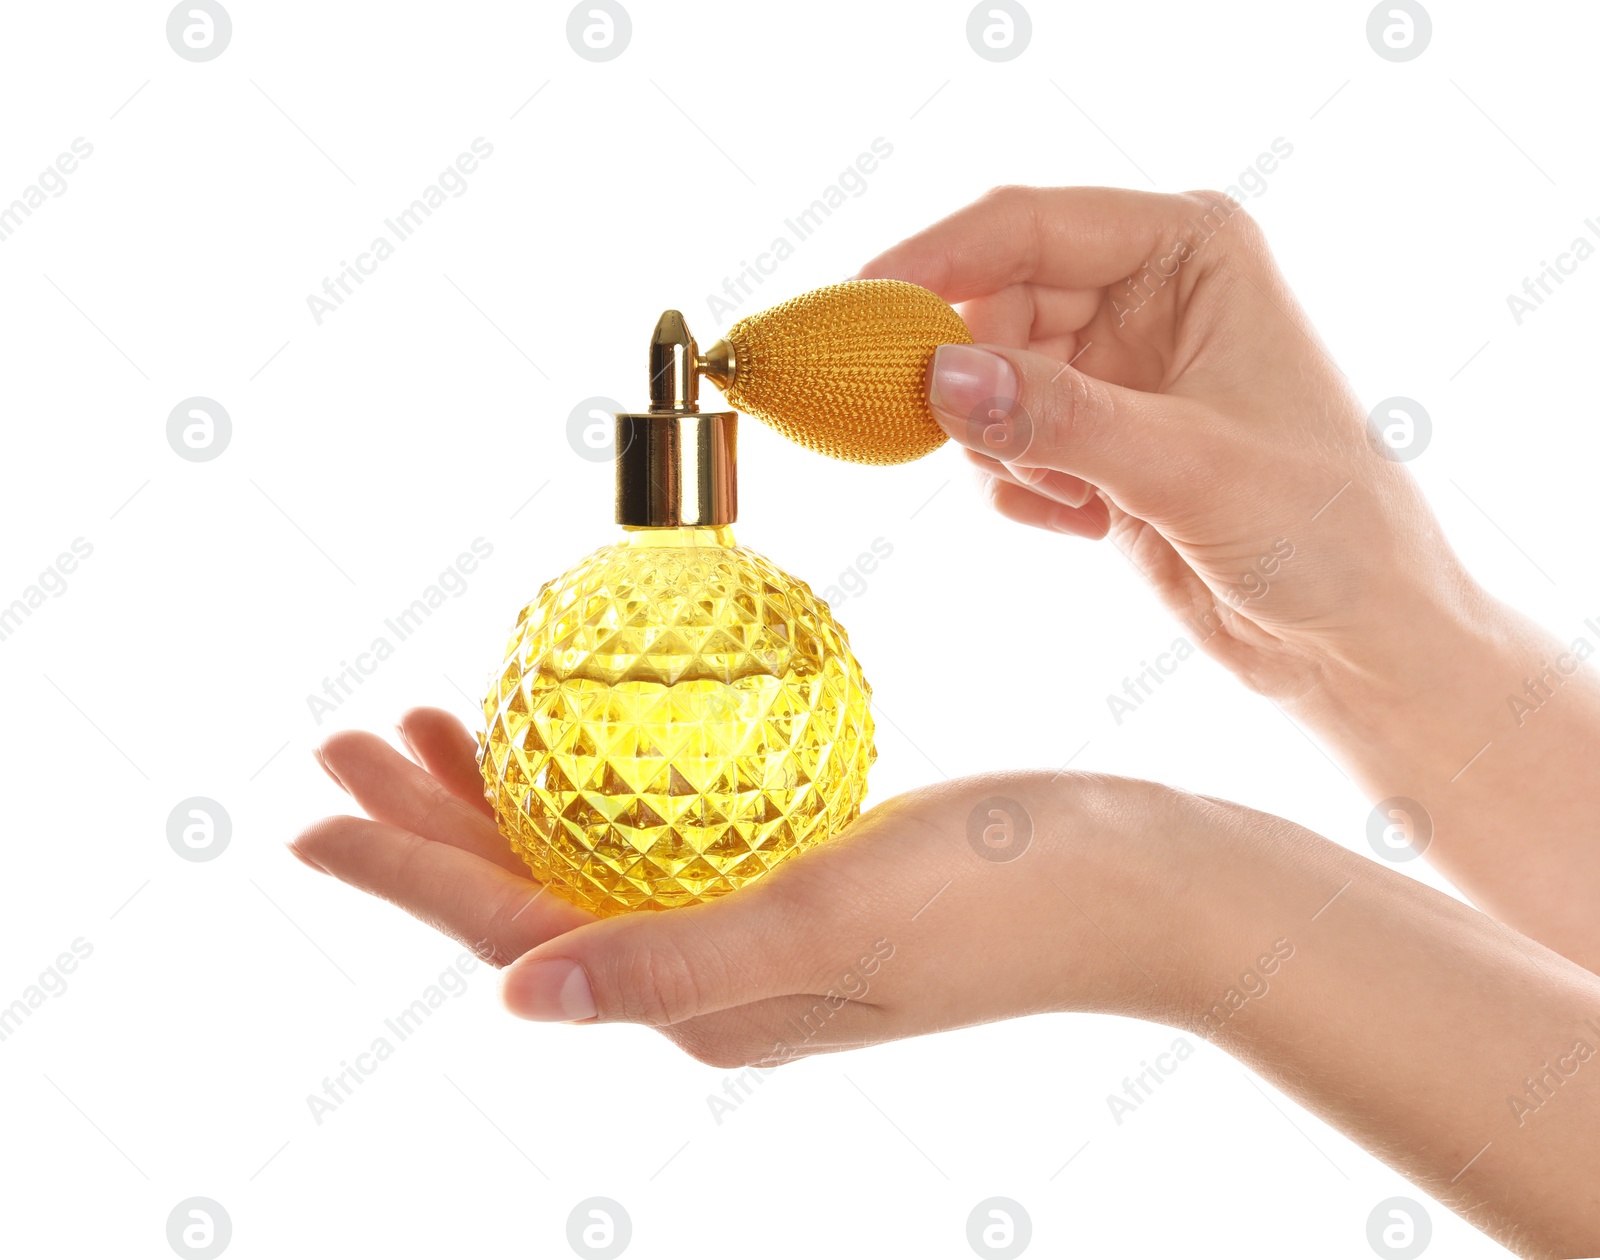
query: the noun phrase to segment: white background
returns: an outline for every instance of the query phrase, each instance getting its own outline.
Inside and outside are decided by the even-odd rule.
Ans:
[[[78,536],[94,555],[0,647],[8,821],[0,926],[0,1004],[10,1003],[79,936],[94,947],[69,984],[0,1046],[0,1248],[9,1254],[167,1256],[166,1215],[192,1194],[217,1199],[234,1221],[230,1255],[566,1256],[566,1214],[590,1194],[620,1200],[634,1220],[633,1256],[965,1256],[967,1212],[993,1194],[1026,1206],[1038,1255],[1366,1256],[1365,1219],[1380,1199],[1422,1193],[1208,1045],[1119,1127],[1105,1099],[1177,1034],[1103,1017],[1038,1018],[797,1064],[717,1125],[705,1101],[723,1079],[641,1028],[533,1026],[506,1017],[484,968],[336,1112],[315,1123],[305,1101],[460,954],[432,931],[297,864],[282,845],[313,817],[348,809],[309,751],[339,724],[383,730],[412,703],[446,705],[468,720],[516,611],[541,583],[610,538],[610,470],[569,448],[567,413],[591,394],[643,403],[642,347],[660,310],[679,306],[705,344],[723,329],[705,300],[879,136],[894,153],[739,313],[846,276],[877,251],[1002,182],[1224,187],[1281,136],[1294,152],[1251,203],[1314,323],[1364,399],[1412,396],[1433,415],[1433,444],[1412,464],[1455,543],[1484,582],[1570,640],[1600,608],[1589,545],[1597,448],[1592,356],[1600,261],[1589,263],[1519,328],[1504,300],[1600,213],[1591,58],[1600,16],[1591,5],[1435,4],[1432,46],[1406,65],[1373,53],[1364,3],[1034,5],[1032,44],[1009,64],[981,60],[966,43],[967,3],[632,3],[632,44],[609,64],[586,62],[567,45],[565,4],[334,5],[236,0],[231,46],[204,65],[172,52],[163,4],[7,5],[0,46],[0,204],[8,203],[80,135],[94,153],[0,248],[0,604],[15,598]],[[837,605],[882,706],[872,801],[938,776],[1063,763],[1176,783],[1279,813],[1364,853],[1369,801],[1286,717],[1197,656],[1118,726],[1105,698],[1182,633],[1112,547],[1026,532],[984,512],[956,450],[892,470],[837,465],[744,424],[740,539],[822,588],[881,536],[894,550],[863,592]],[[333,717],[317,725],[305,699],[480,535],[494,555]],[[479,136],[494,156],[340,308],[317,325],[305,301]],[[229,410],[233,440],[214,462],[184,462],[165,440],[168,411],[197,394]],[[166,843],[167,814],[195,794],[224,804],[234,836],[216,861],[186,863]],[[1437,1256],[1505,1254],[1431,1202]]]

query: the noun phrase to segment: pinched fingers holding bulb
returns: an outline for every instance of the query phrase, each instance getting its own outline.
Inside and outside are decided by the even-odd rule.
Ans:
[[[1256,295],[1277,289],[1257,229],[1236,203],[1217,193],[1165,195],[1104,188],[1031,188],[1001,187],[881,254],[858,274],[916,282],[959,304],[977,345],[941,347],[930,372],[929,402],[949,435],[973,452],[984,472],[1017,489],[995,491],[998,508],[1029,523],[1092,536],[1104,533],[1105,507],[1093,493],[1102,486],[1116,505],[1137,515],[1171,502],[1173,488],[1182,489],[1184,453],[1204,431],[1186,398],[1206,398],[1204,389],[1172,388],[1196,362],[1211,385],[1257,384],[1270,363],[1256,363],[1226,345],[1220,364],[1204,353],[1226,339],[1196,335],[1214,291],[1251,284]],[[1260,329],[1263,342],[1294,330]],[[1027,510],[1030,489],[1042,500]],[[1060,505],[1083,513],[1051,511]]]
[[[1107,503],[1095,493],[1101,486],[1122,510],[1143,516],[1159,515],[1164,505],[1157,484],[1167,476],[1184,477],[1193,458],[1185,453],[1205,427],[1198,407],[1181,400],[1162,399],[1100,381],[1042,353],[997,346],[948,345],[939,347],[930,365],[928,387],[930,409],[948,435],[967,450],[982,472],[1000,481],[993,500],[1000,513],[1020,522],[1090,537],[1104,537],[1111,521]]]
[[[975,344],[940,346],[930,365],[927,398],[940,426],[970,454],[999,513],[1024,524],[1092,538],[1109,535],[1223,661],[1256,688],[1291,698],[1316,686],[1328,651],[1376,659],[1391,650],[1396,598],[1426,614],[1454,598],[1464,576],[1403,464],[1385,456],[1369,430],[1367,410],[1311,331],[1257,226],[1238,204],[1216,193],[1162,195],[1096,188],[1001,188],[882,253],[859,273],[918,283],[961,305]]]

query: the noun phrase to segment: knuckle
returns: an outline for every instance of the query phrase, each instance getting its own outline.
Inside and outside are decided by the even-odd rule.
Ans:
[[[398,889],[413,887],[425,887],[436,877],[429,867],[428,859],[432,856],[429,851],[430,842],[412,833],[403,833],[391,849],[391,865],[387,873],[387,878],[391,887]]]
[[[841,906],[836,872],[813,863],[787,863],[765,877],[763,915],[771,927],[773,940],[795,941],[826,932],[826,925],[834,920]],[[854,828],[864,825],[859,819],[849,825]]]
[[[700,1012],[703,1002],[702,989],[693,966],[681,950],[670,942],[652,941],[631,948],[617,964],[617,989],[623,1009],[618,1014],[624,1019],[656,1026],[674,1025]]]
[[[418,834],[430,838],[457,830],[465,815],[470,815],[471,810],[460,798],[442,784],[430,779],[426,785],[413,817],[408,820],[409,828]]]
[[[991,186],[983,195],[985,200],[994,201],[1017,202],[1030,195],[1033,190],[1024,185],[1013,183]]]
[[[1204,190],[1184,194],[1182,198],[1188,218],[1207,234],[1226,231],[1226,239],[1253,253],[1264,247],[1265,235],[1259,224],[1241,202],[1227,193],[1211,190]]]
[[[1041,421],[1030,442],[1031,450],[1023,454],[1043,455],[1078,447],[1092,439],[1094,430],[1102,421],[1111,404],[1105,388],[1099,381],[1069,367],[1044,391]]]
[[[1187,212],[1219,207],[1232,210],[1238,203],[1230,195],[1216,189],[1200,189],[1181,195],[1178,199]]]
[[[503,968],[518,958],[531,944],[519,950],[514,943],[520,936],[527,937],[527,931],[519,931],[519,917],[540,894],[537,890],[530,895],[520,888],[500,897],[498,903],[482,927],[484,935],[480,940],[463,941],[481,960],[498,969]]]
[[[481,961],[498,970],[506,968],[521,955],[505,944],[506,936],[497,927],[491,929],[491,934],[486,938],[477,940],[462,939],[461,943]]]
[[[1236,248],[1242,253],[1252,258],[1265,257],[1269,251],[1265,231],[1249,211],[1239,207],[1228,221],[1227,230],[1232,233]]]

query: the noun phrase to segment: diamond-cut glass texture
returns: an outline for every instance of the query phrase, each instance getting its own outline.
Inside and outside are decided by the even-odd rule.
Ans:
[[[744,547],[725,529],[637,530],[544,586],[519,616],[502,668],[485,699],[486,735],[480,737],[481,769],[502,832],[550,891],[599,914],[677,907],[720,896],[767,873],[776,863],[825,839],[857,816],[875,754],[868,684],[829,608],[802,583]]]

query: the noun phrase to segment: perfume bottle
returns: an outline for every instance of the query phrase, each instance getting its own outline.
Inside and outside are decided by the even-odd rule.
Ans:
[[[922,379],[937,344],[971,339],[958,315],[928,291],[895,281],[865,281],[818,290],[739,322],[702,357],[679,312],[662,315],[649,346],[650,410],[615,417],[616,520],[624,535],[544,586],[520,615],[485,701],[479,766],[502,833],[551,892],[600,915],[681,907],[723,895],[764,875],[780,861],[822,842],[858,816],[875,752],[870,690],[843,628],[809,586],[735,541],[737,413],[698,410],[699,376],[706,375],[734,403],[803,445],[843,459],[883,464],[918,458],[945,440],[923,399]]]
[[[857,817],[875,755],[869,686],[838,622],[805,583],[735,541],[737,413],[698,411],[696,348],[680,314],[664,314],[651,341],[651,410],[616,417],[616,519],[625,534],[544,587],[518,618],[503,667],[486,700],[481,767],[502,831],[549,890],[600,915],[683,906],[722,895],[763,875],[782,859],[817,844]]]

